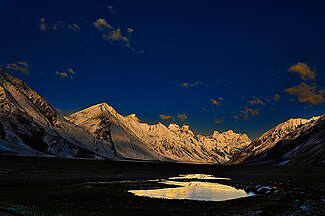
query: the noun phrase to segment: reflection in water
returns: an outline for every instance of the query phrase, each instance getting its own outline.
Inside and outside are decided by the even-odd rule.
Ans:
[[[185,175],[181,175],[177,177],[172,177],[168,179],[172,179],[174,180],[178,179],[198,179],[215,180],[232,180],[229,178],[214,177],[213,175],[201,174],[187,174]]]
[[[206,175],[199,174],[201,175],[191,175],[169,178],[172,180],[162,180],[158,182],[162,183],[166,185],[179,186],[172,188],[152,189],[146,190],[128,190],[135,195],[154,198],[175,199],[187,199],[191,200],[212,201],[221,201],[239,198],[248,197],[254,194],[247,194],[244,190],[236,189],[236,188],[218,183],[208,182],[201,182],[196,179],[221,179]],[[176,181],[179,179],[183,180],[185,179],[189,179],[189,181]]]

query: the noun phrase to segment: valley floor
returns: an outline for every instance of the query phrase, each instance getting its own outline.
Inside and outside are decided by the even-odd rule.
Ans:
[[[47,158],[19,157],[6,157],[0,156],[0,215],[325,215],[325,167],[276,167],[197,165],[166,163],[128,162],[99,161]],[[123,180],[139,180],[165,178],[180,174],[211,174],[217,177],[231,178],[231,181],[222,182],[241,189],[258,185],[270,186],[278,188],[280,192],[267,195],[262,195],[220,202],[154,199],[134,196],[126,191],[132,189],[142,187],[141,184],[126,181],[114,184],[104,184],[97,187],[85,187],[84,182],[97,182]],[[155,187],[153,184],[147,187]]]

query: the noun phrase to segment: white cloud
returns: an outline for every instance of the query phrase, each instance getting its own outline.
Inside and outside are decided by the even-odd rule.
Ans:
[[[222,124],[223,123],[223,119],[216,118],[212,121],[216,124]]]
[[[71,68],[68,68],[68,72],[73,75],[75,75],[75,71]]]
[[[167,120],[174,119],[174,117],[169,115],[161,114],[159,115],[162,120]]]
[[[180,83],[181,86],[185,88],[190,88],[197,87],[203,85],[203,82],[201,81],[196,81],[192,82],[184,82]]]
[[[30,63],[27,61],[17,61],[19,62],[10,63],[12,64],[7,64],[6,67],[8,70],[13,70],[23,73],[25,75],[30,75],[30,70],[29,72],[30,67]]]
[[[65,72],[61,72],[57,71],[54,73],[61,78],[67,78],[68,76],[69,75]]]
[[[315,81],[316,79],[316,74],[307,64],[300,62],[297,63],[292,65],[288,70],[288,72],[292,73],[296,73],[299,74],[301,80],[305,80],[303,81],[310,80]]]
[[[98,19],[93,23],[95,27],[97,27],[100,31],[111,30],[114,28],[104,19],[102,18],[100,19]]]
[[[234,118],[237,119],[243,118],[245,120],[249,120],[250,118],[251,117],[258,116],[260,113],[258,109],[254,109],[245,107],[245,108],[235,115]]]
[[[132,34],[134,31],[135,30],[131,28],[127,28],[127,32],[128,34]]]
[[[187,114],[183,113],[182,114],[178,114],[177,117],[181,122],[185,122],[187,120],[188,116]]]
[[[280,101],[281,100],[281,96],[279,94],[275,94],[273,98],[275,101]]]
[[[62,72],[58,71],[55,72],[56,75],[61,78],[64,79],[70,77],[68,78],[73,79],[73,77],[76,73],[72,68],[68,68],[67,72],[63,71]]]
[[[309,85],[305,83],[301,83],[300,85],[291,87],[284,90],[289,94],[297,97],[299,102],[305,103],[309,103],[315,105],[317,105],[325,102],[324,94],[324,90],[317,90],[317,86],[315,85]]]
[[[217,106],[221,106],[222,105],[221,102],[220,102],[215,99],[211,99],[210,101],[211,101],[213,105]]]
[[[39,21],[39,25],[40,31],[45,31],[47,27],[46,25],[46,21],[45,18],[40,18]]]
[[[110,13],[115,14],[116,12],[116,8],[113,6],[112,5],[108,5],[107,8]]]
[[[266,105],[266,103],[262,101],[262,100],[255,96],[254,96],[250,99],[246,101],[250,103],[250,105]]]
[[[80,27],[76,24],[68,24],[68,29],[71,29],[73,31],[80,31]]]
[[[67,24],[61,21],[59,21],[53,24],[48,24],[46,21],[46,17],[45,19],[44,17],[39,19],[39,27],[40,31],[50,31],[67,30],[76,31],[80,31],[80,26],[75,23]]]
[[[125,35],[123,34],[121,29],[120,28],[116,28],[111,25],[103,18],[99,19],[98,19],[93,23],[96,28],[100,31],[102,32],[102,37],[106,40],[112,44],[117,43],[119,43],[126,47],[130,48],[133,51],[137,51],[131,46],[130,42],[130,38],[131,34],[134,30],[130,28],[127,28],[126,32],[128,33]]]

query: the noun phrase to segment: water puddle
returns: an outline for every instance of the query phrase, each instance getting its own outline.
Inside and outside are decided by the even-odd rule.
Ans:
[[[154,198],[171,199],[185,199],[189,200],[210,201],[222,201],[246,197],[255,195],[252,193],[248,193],[243,190],[219,183],[206,181],[201,180],[231,180],[227,178],[218,178],[210,175],[200,174],[192,174],[190,175],[182,175],[177,177],[173,177],[165,180],[159,180],[158,182],[162,184],[172,186],[165,188],[158,189],[136,190],[129,190],[129,192],[137,196],[142,196]]]

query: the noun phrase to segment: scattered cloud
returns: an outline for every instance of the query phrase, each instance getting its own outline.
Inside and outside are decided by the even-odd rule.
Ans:
[[[62,72],[56,71],[55,74],[61,78],[67,78],[68,77],[68,73],[66,72]]]
[[[274,101],[280,101],[281,100],[281,96],[279,94],[275,94],[273,98]]]
[[[72,24],[68,24],[68,29],[72,30],[73,31],[80,31],[80,29],[79,25],[78,25],[74,23]]]
[[[17,61],[19,62],[10,63],[12,64],[7,64],[6,67],[8,70],[12,70],[17,71],[25,75],[31,75],[29,70],[30,68],[30,63],[27,61]]]
[[[266,103],[257,97],[255,96],[254,96],[250,99],[246,101],[249,102],[250,105],[266,105]]]
[[[116,14],[116,8],[114,6],[110,5],[108,5],[107,8],[109,12],[114,14],[115,12]]]
[[[113,42],[118,42],[118,41],[122,42],[125,46],[130,47],[130,42],[128,37],[127,36],[123,36],[123,35],[120,28],[117,28],[117,29],[103,35],[104,38],[112,43]]]
[[[214,99],[211,99],[212,104],[214,104],[216,106],[221,106],[221,102],[218,101]]]
[[[159,115],[162,120],[165,120],[174,119],[174,117],[169,115],[161,114]]]
[[[135,32],[133,31],[135,30],[131,28],[127,28],[126,32],[128,33],[125,35],[123,34],[121,29],[119,28],[115,28],[106,21],[105,19],[101,18],[102,19],[98,19],[93,23],[96,28],[100,31],[102,32],[102,37],[106,40],[112,44],[115,43],[119,43],[126,47],[127,47],[133,51],[135,51],[136,50],[132,47],[131,46],[130,41],[131,33]]]
[[[68,73],[72,74],[70,75],[75,75],[75,71],[71,68],[68,68]]]
[[[106,21],[106,20],[102,18],[103,19],[98,19],[93,23],[95,27],[99,29],[100,31],[104,31],[109,29],[110,30],[114,28]]]
[[[216,124],[222,124],[223,123],[223,119],[216,118],[212,121]]]
[[[203,82],[201,81],[196,81],[192,82],[184,82],[180,83],[181,86],[185,88],[190,88],[197,87],[203,85]]]
[[[274,108],[270,108],[270,111],[272,112],[276,112],[278,111]]]
[[[128,34],[132,34],[134,31],[135,30],[131,28],[127,28],[127,32]]]
[[[161,120],[170,120],[175,121],[177,119],[182,122],[184,122],[188,119],[188,115],[186,113],[182,113],[180,114],[179,114],[175,117],[170,115],[160,114],[159,116]]]
[[[296,73],[299,74],[301,80],[305,80],[303,81],[310,80],[315,81],[316,79],[316,74],[307,64],[300,62],[297,63],[292,65],[288,70],[288,72],[292,73]]]
[[[45,18],[40,18],[39,21],[39,25],[40,31],[45,31],[47,26]]]
[[[76,23],[68,24],[65,23],[61,21],[59,21],[53,24],[49,24],[46,22],[46,18],[43,17],[39,19],[39,27],[40,31],[52,31],[65,30],[76,31],[80,31],[80,27]]]
[[[249,120],[250,118],[251,117],[258,116],[260,113],[258,109],[254,109],[245,107],[246,108],[242,110],[233,117],[236,119],[244,118],[242,119],[246,120]]]
[[[70,77],[68,78],[73,79],[73,76],[77,73],[73,70],[75,69],[69,68],[68,69],[65,73],[65,71],[59,72],[61,71],[56,71],[55,74],[59,77],[63,79]]]
[[[284,90],[289,94],[297,97],[299,102],[305,103],[309,103],[315,105],[317,105],[325,102],[325,99],[324,90],[317,90],[317,86],[315,85],[309,85],[305,83],[301,83],[300,85],[291,87]]]
[[[182,114],[178,114],[177,117],[181,122],[185,122],[187,120],[188,116],[187,114],[183,113]]]
[[[208,112],[209,111],[208,108],[204,107],[201,107],[202,111],[204,112]]]

